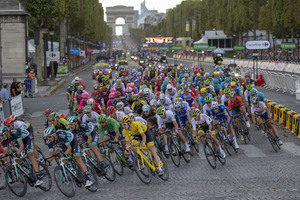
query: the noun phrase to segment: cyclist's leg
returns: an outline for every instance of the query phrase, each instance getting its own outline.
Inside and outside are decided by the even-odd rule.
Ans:
[[[82,172],[85,173],[87,172],[87,168],[83,161],[82,160],[80,150],[80,149],[76,136],[70,144],[72,148],[72,153],[74,157],[75,161],[79,166]]]
[[[159,168],[160,163],[161,165],[160,160],[157,154],[157,150],[154,145],[153,135],[149,128],[150,127],[147,127],[147,131],[145,132],[146,138],[147,148],[148,146],[149,150],[153,156],[155,163]]]

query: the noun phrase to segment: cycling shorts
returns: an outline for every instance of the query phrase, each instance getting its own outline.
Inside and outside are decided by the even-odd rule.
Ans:
[[[22,140],[24,147],[24,148],[28,154],[28,152],[33,152],[33,138],[32,134],[29,134],[28,136],[23,139]],[[13,146],[12,148],[18,150],[20,146],[19,145],[17,141]]]
[[[186,116],[182,117],[177,117],[179,118],[180,126],[185,126],[187,121],[188,121],[188,117]]]
[[[263,113],[265,114],[260,115],[256,115],[258,119],[259,118],[266,120],[270,120],[269,119],[267,112]]]
[[[72,153],[74,157],[77,156],[81,156],[80,149],[80,148],[77,137],[74,137],[74,138],[70,144],[72,149]],[[64,153],[67,149],[67,146],[65,145],[61,146],[60,148]]]
[[[234,107],[231,109],[233,118],[235,119],[239,116],[236,116],[240,113],[240,109],[239,108],[241,107]]]
[[[147,131],[145,132],[146,138],[146,142],[148,147],[150,146],[154,146],[154,144],[153,133],[151,132],[149,127],[147,125]],[[139,133],[138,135],[135,135],[133,136],[135,140],[142,141],[142,137]]]

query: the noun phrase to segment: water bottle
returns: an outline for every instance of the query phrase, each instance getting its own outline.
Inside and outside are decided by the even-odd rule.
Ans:
[[[29,174],[29,171],[26,167],[24,163],[23,162],[21,166],[22,170],[26,173],[24,174]]]
[[[76,175],[76,171],[68,162],[65,166],[75,175]]]

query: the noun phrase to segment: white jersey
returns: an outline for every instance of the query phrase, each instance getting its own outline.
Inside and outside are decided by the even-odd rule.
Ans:
[[[214,92],[215,92],[215,89],[213,85],[209,85],[210,90]]]
[[[145,125],[147,126],[148,125],[146,120],[139,116],[135,117],[136,121],[140,121],[141,122]]]
[[[227,103],[230,98],[231,97],[227,98],[226,99],[225,93],[223,96],[222,94],[221,101],[221,105],[224,105],[225,107],[225,103]]]
[[[166,118],[164,119],[160,117],[162,116],[157,115],[157,120],[158,128],[162,128],[162,123],[173,123],[173,121],[176,121],[175,116],[173,112],[169,110],[166,110]]]
[[[98,128],[99,125],[97,121],[97,120],[99,116],[99,114],[97,112],[93,111],[91,111],[91,117],[88,117],[85,113],[84,116],[82,118],[82,122],[85,123],[89,122],[91,124],[94,126],[97,126]]]
[[[254,105],[251,106],[251,114],[262,115],[266,113],[266,110],[267,108],[264,102],[260,101],[259,102],[259,106],[257,107]]]
[[[184,100],[182,102],[182,106],[186,107],[186,109],[187,107],[190,112],[191,110],[191,109],[188,102]]]
[[[165,103],[162,103],[160,99],[158,102],[158,104],[164,107],[165,107],[166,110],[172,110],[173,106],[172,101],[169,99],[171,98],[165,97]]]
[[[204,104],[203,109],[203,114],[209,115],[211,110],[211,106],[210,108],[207,104]]]
[[[126,115],[123,111],[116,111],[117,119],[117,121],[120,121],[121,118]]]
[[[149,96],[150,97],[146,98],[149,102],[153,99],[155,99],[155,95],[151,92],[150,91]]]
[[[176,102],[177,89],[173,87],[171,92],[170,90],[169,92],[168,88],[165,93],[166,97],[170,98],[172,101],[172,102]]]
[[[25,122],[21,121],[15,121],[14,124],[14,129],[23,128],[21,129],[27,130],[29,127]]]
[[[116,85],[118,84],[116,83],[112,86],[116,89],[122,88],[122,91],[125,91],[125,87],[123,83],[122,82],[120,86]]]
[[[129,113],[132,113],[132,109],[131,111],[130,107],[126,106],[125,108],[124,106],[124,112],[127,116]]]
[[[204,114],[200,114],[201,120],[199,121],[197,121],[193,118],[192,117],[191,123],[193,130],[196,131],[196,125],[210,125],[212,121],[212,120],[208,115]]]

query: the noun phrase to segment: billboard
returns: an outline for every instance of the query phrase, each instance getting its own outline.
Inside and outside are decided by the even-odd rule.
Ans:
[[[172,43],[172,41],[173,37],[147,37],[145,38],[146,42],[144,43]]]

